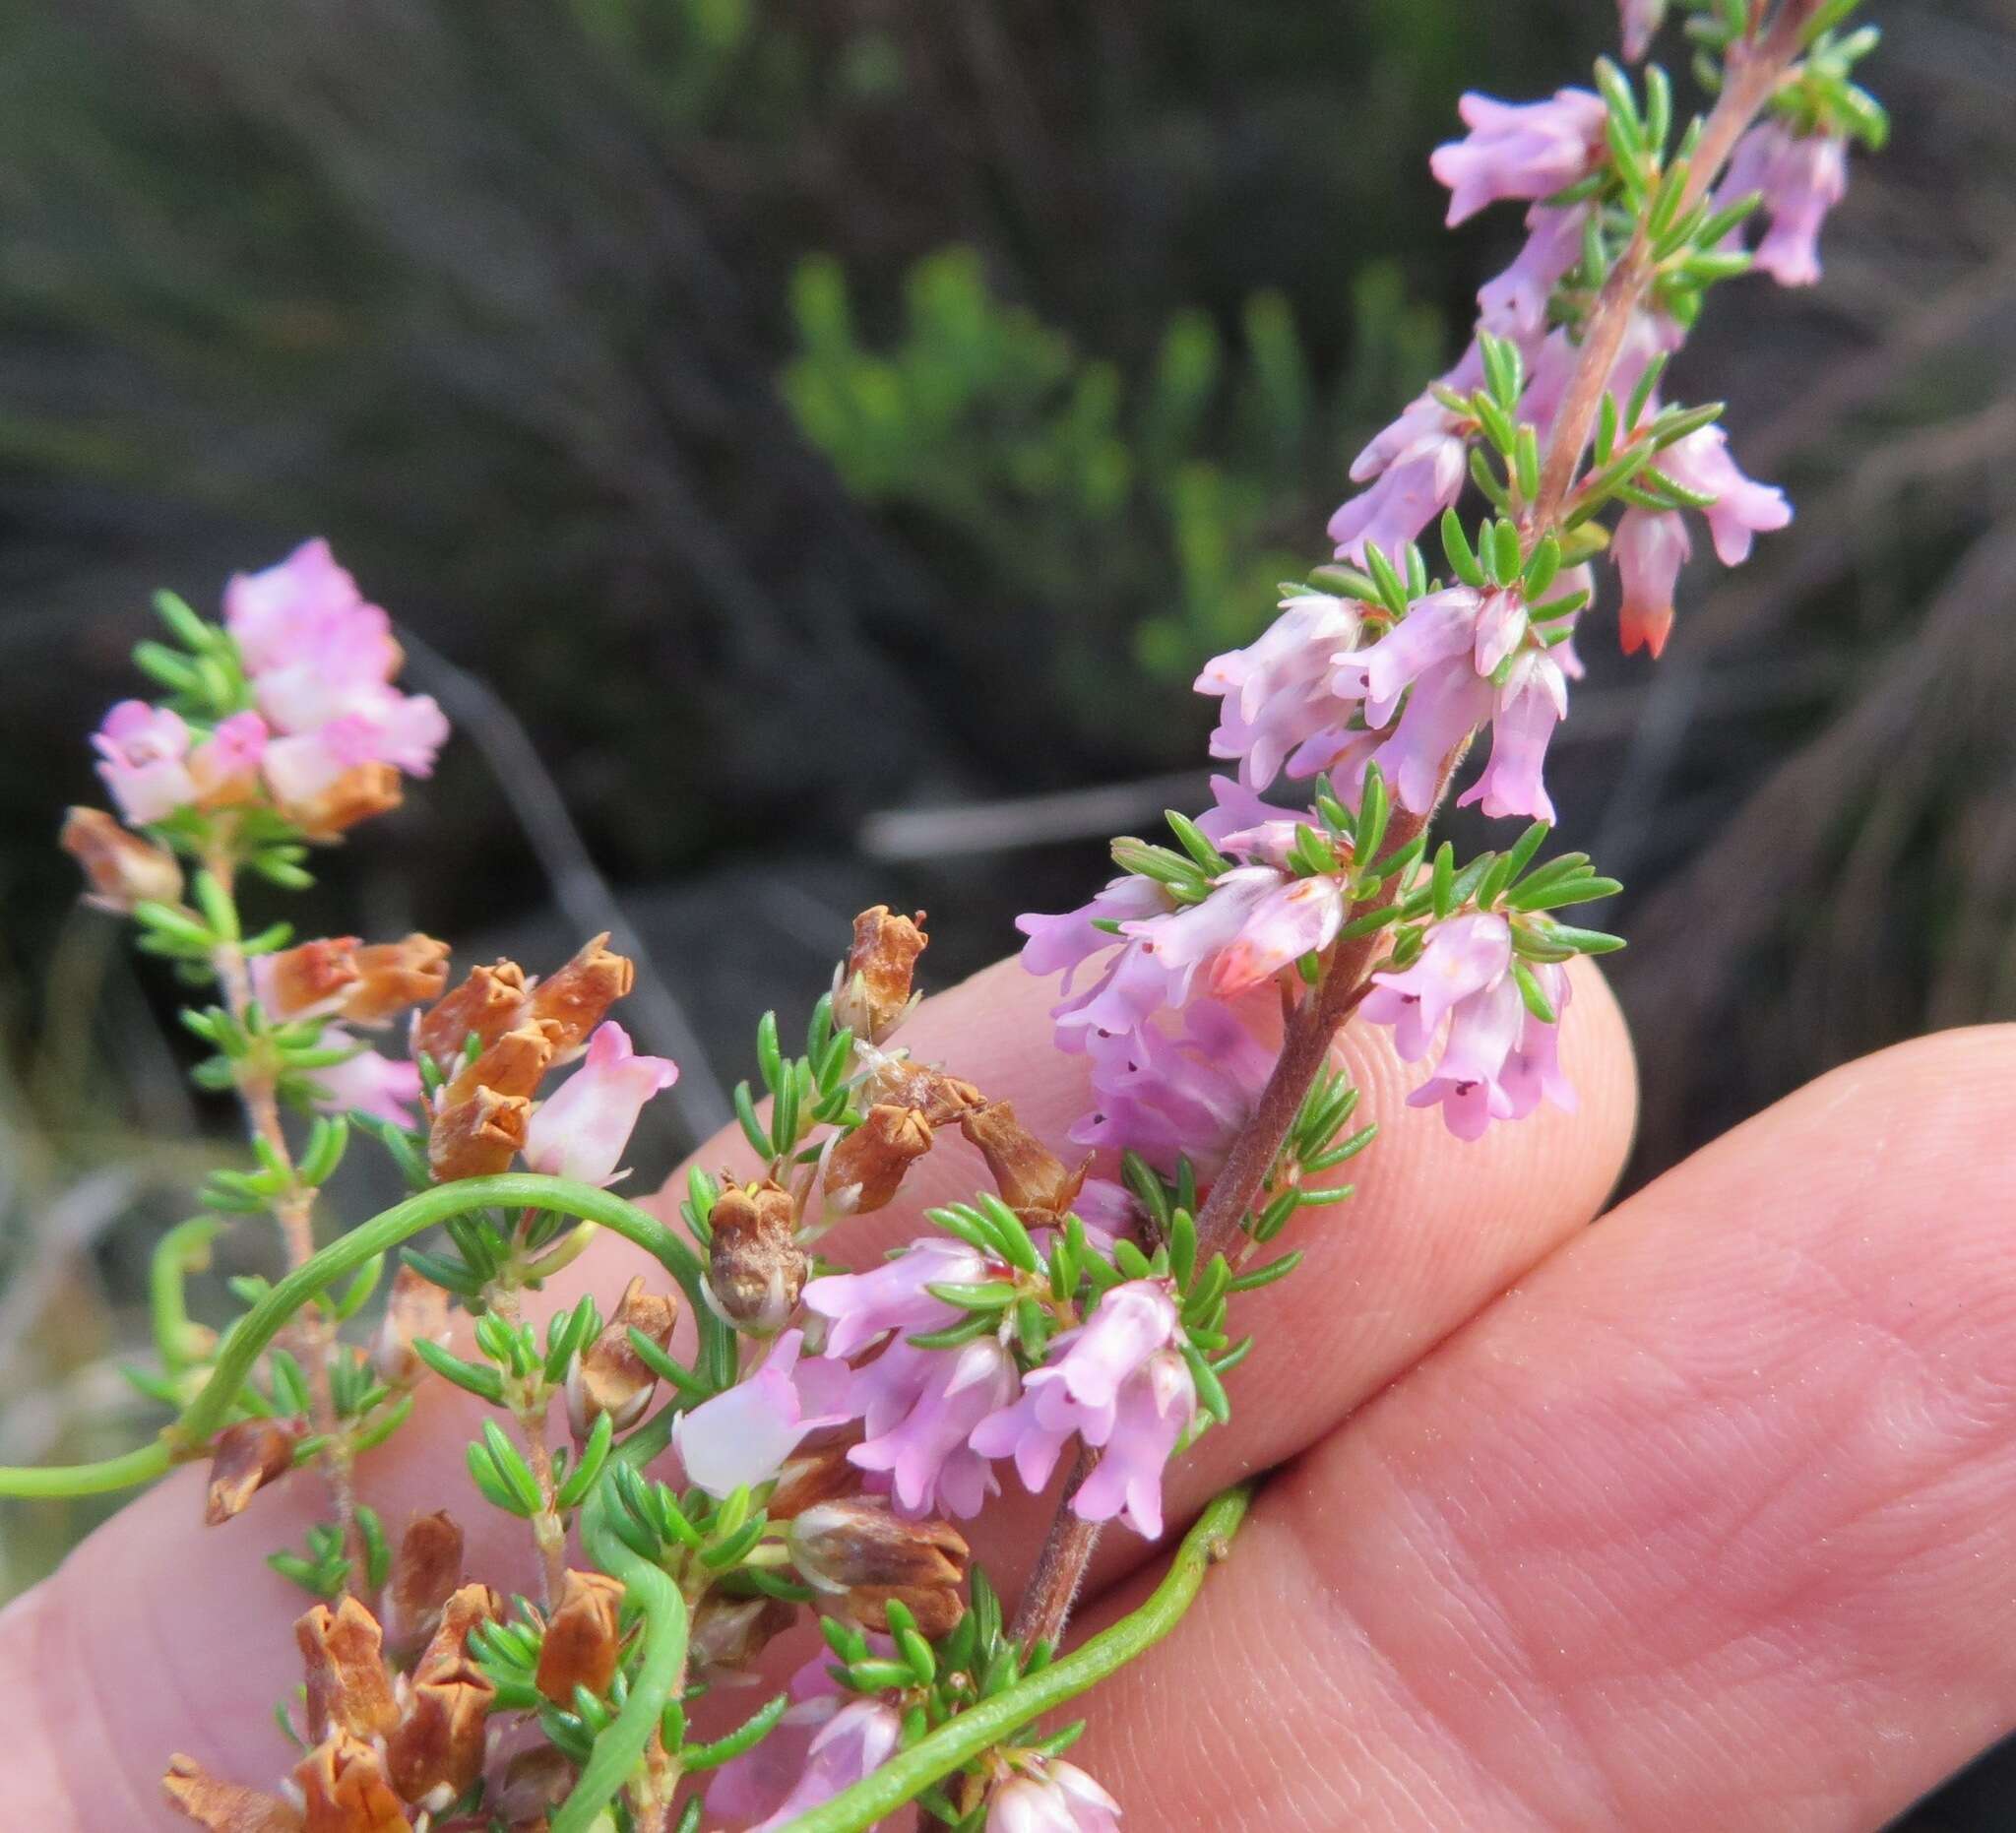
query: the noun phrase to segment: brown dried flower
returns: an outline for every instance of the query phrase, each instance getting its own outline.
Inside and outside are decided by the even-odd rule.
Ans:
[[[373,762],[352,766],[321,792],[297,801],[279,803],[280,811],[313,840],[327,842],[365,820],[400,807],[403,797],[399,769],[390,764]]]
[[[560,1804],[572,1788],[578,1771],[558,1748],[543,1744],[519,1752],[508,1761],[496,1792],[486,1798],[486,1803],[515,1833],[534,1825],[543,1826],[547,1810]]]
[[[453,989],[414,1019],[410,1042],[414,1053],[428,1053],[445,1072],[451,1072],[460,1061],[467,1038],[473,1032],[484,1046],[516,1023],[525,996],[526,977],[518,964],[501,959],[493,965],[476,967]]]
[[[470,1665],[467,1649],[469,1635],[481,1622],[500,1619],[503,1606],[496,1593],[480,1582],[460,1585],[444,1602],[433,1634],[412,1671],[414,1681],[448,1682],[472,1676],[478,1672]]]
[[[745,1671],[772,1639],[791,1629],[797,1620],[797,1607],[782,1600],[767,1598],[745,1599],[709,1598],[699,1606],[693,1617],[688,1658],[697,1670]]]
[[[386,1740],[386,1761],[389,1778],[400,1795],[412,1804],[439,1812],[464,1794],[483,1771],[486,1720],[495,1692],[493,1684],[471,1665],[463,1676],[448,1680],[416,1680],[410,1690],[401,1719]]]
[[[795,1241],[796,1212],[790,1193],[772,1180],[743,1185],[726,1182],[712,1211],[709,1288],[722,1314],[742,1329],[763,1336],[783,1329],[796,1305],[807,1276],[808,1260]]]
[[[668,1349],[677,1315],[677,1301],[673,1294],[649,1292],[641,1275],[629,1283],[612,1318],[568,1371],[566,1390],[571,1426],[577,1439],[585,1440],[602,1413],[613,1415],[613,1430],[626,1430],[647,1408],[659,1378],[638,1354],[628,1335],[633,1327],[662,1349]]]
[[[315,1014],[336,1012],[359,979],[356,957],[358,937],[318,938],[265,957],[259,979],[270,1017],[287,1022]]]
[[[401,1647],[410,1648],[431,1636],[440,1622],[443,1608],[461,1581],[466,1546],[462,1529],[446,1510],[414,1516],[406,1529],[392,1562],[387,1588],[386,1630]]]
[[[911,1166],[930,1151],[933,1138],[932,1126],[921,1111],[908,1106],[885,1105],[870,1106],[861,1124],[840,1138],[828,1158],[823,1176],[823,1190],[829,1212],[836,1215],[866,1213],[885,1207],[896,1196]]]
[[[438,1110],[431,1123],[428,1145],[429,1163],[437,1183],[504,1172],[524,1143],[533,1106],[525,1097],[507,1097],[485,1087],[477,1087],[469,1101]]]
[[[341,1731],[313,1748],[297,1766],[293,1775],[303,1794],[305,1833],[410,1833],[411,1823],[385,1771],[384,1760],[376,1747]]]
[[[903,1050],[886,1052],[870,1049],[859,1053],[868,1070],[861,1087],[861,1098],[870,1105],[894,1105],[918,1110],[934,1128],[958,1119],[965,1109],[980,1104],[983,1099],[976,1085],[948,1075],[941,1069],[915,1061]]]
[[[172,853],[131,832],[104,810],[79,806],[68,809],[60,835],[60,846],[78,861],[89,883],[88,901],[99,909],[126,916],[141,902],[176,903],[183,893],[183,871]]]
[[[1066,1215],[1081,1189],[1091,1163],[1090,1156],[1074,1169],[1068,1168],[1020,1123],[1009,1101],[984,1103],[964,1112],[961,1124],[966,1136],[983,1155],[1003,1201],[1027,1223],[1054,1222]]]
[[[607,931],[588,941],[566,965],[533,986],[528,1003],[532,1017],[547,1029],[561,1056],[581,1047],[614,1002],[631,991],[635,974],[632,961],[607,949]]]
[[[284,1798],[213,1778],[191,1757],[177,1753],[171,1757],[161,1785],[170,1802],[180,1813],[210,1833],[302,1833],[304,1823],[301,1811]]]
[[[449,1328],[448,1293],[403,1263],[396,1272],[385,1315],[372,1351],[373,1365],[380,1378],[395,1386],[408,1387],[417,1382],[427,1367],[411,1347],[418,1341],[445,1343]]]
[[[836,972],[833,994],[835,1024],[851,1029],[857,1040],[877,1044],[901,1024],[915,1004],[912,983],[915,961],[927,944],[921,911],[914,919],[893,915],[887,906],[877,905],[854,918],[852,946],[847,959]]]
[[[940,1520],[906,1520],[896,1516],[882,1498],[857,1497],[816,1504],[790,1522],[788,1546],[797,1570],[813,1587],[842,1599],[847,1612],[869,1627],[886,1630],[888,1603],[899,1600],[913,1612],[921,1634],[934,1638],[952,1629],[962,1612],[959,1590],[970,1549],[951,1523]]]
[[[800,1453],[784,1464],[765,1511],[773,1521],[787,1521],[817,1504],[855,1493],[860,1487],[861,1472],[848,1460],[848,1452],[859,1439],[857,1430],[834,1441]]]
[[[284,1422],[274,1419],[250,1419],[223,1427],[212,1442],[211,1478],[207,1493],[206,1522],[217,1526],[240,1513],[257,1490],[290,1471],[298,1434]]]
[[[449,1110],[472,1100],[477,1087],[487,1088],[499,1096],[525,1098],[533,1096],[555,1054],[554,1044],[540,1025],[527,1023],[501,1033],[473,1060],[455,1073],[436,1098],[436,1110]]]
[[[399,1718],[383,1657],[381,1628],[371,1612],[353,1597],[345,1596],[334,1609],[318,1603],[295,1621],[295,1635],[304,1663],[306,1685],[306,1722],[309,1738],[319,1742],[337,1731],[365,1740],[389,1731]]]
[[[357,981],[340,1014],[349,1024],[370,1028],[382,1026],[408,1008],[439,999],[445,990],[450,945],[415,931],[398,942],[362,946],[356,952]]]
[[[582,1685],[598,1696],[605,1692],[617,1668],[621,1639],[618,1612],[624,1587],[606,1574],[566,1571],[560,1598],[547,1619],[534,1681],[545,1697],[564,1706],[571,1702],[575,1685]]]

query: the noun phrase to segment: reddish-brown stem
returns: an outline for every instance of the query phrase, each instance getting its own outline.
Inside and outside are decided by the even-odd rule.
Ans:
[[[338,1417],[329,1362],[335,1332],[319,1308],[310,1304],[298,1312],[285,1331],[308,1383],[312,1430],[323,1440],[318,1460],[328,1482],[349,1568],[346,1587],[362,1598],[368,1589],[368,1554],[358,1523],[352,1476],[352,1453]],[[280,1111],[273,1070],[239,1061],[236,1087],[250,1135],[267,1146],[283,1165],[292,1161]],[[311,1193],[292,1189],[273,1203],[271,1212],[279,1230],[290,1271],[315,1255]],[[241,1023],[253,999],[249,966],[242,949],[233,941],[218,948],[213,961],[231,1018]],[[228,900],[234,895],[235,864],[227,849],[220,848],[204,863]]]
[[[1312,1084],[1326,1062],[1337,1032],[1368,989],[1368,975],[1382,946],[1383,932],[1376,931],[1334,949],[1315,992],[1291,1011],[1276,1066],[1197,1218],[1200,1256],[1227,1250],[1264,1185]],[[1585,325],[1577,365],[1564,392],[1542,467],[1540,489],[1524,515],[1522,531],[1529,546],[1560,521],[1633,315],[1654,279],[1653,239],[1642,222],[1603,286]],[[1820,0],[1785,0],[1766,34],[1730,48],[1726,85],[1695,145],[1674,221],[1685,216],[1706,196],[1741,136],[1798,55],[1804,31]],[[1084,1449],[1019,1607],[1014,1630],[1019,1639],[1061,1635],[1099,1537],[1099,1529],[1072,1514],[1069,1499],[1097,1462],[1097,1453]],[[1398,850],[1423,831],[1433,816],[1397,813],[1386,844]],[[1434,801],[1439,802],[1462,747],[1443,771]]]

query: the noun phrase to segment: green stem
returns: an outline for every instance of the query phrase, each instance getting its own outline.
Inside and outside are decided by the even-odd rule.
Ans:
[[[105,1461],[61,1467],[0,1467],[0,1496],[41,1498],[79,1496],[116,1490],[150,1482],[166,1473],[172,1461],[168,1444],[160,1439]]]
[[[495,1206],[558,1211],[602,1225],[652,1253],[672,1275],[688,1297],[701,1333],[701,1376],[715,1386],[733,1380],[735,1346],[732,1333],[715,1317],[700,1295],[704,1271],[697,1256],[664,1225],[625,1198],[587,1184],[519,1171],[440,1185],[412,1196],[323,1248],[272,1288],[227,1336],[209,1380],[177,1422],[163,1432],[163,1443],[102,1464],[50,1470],[0,1468],[0,1495],[85,1493],[130,1485],[160,1474],[171,1455],[199,1457],[229,1412],[260,1355],[296,1312],[328,1287],[373,1258],[454,1215]]]
[[[1138,1610],[1087,1641],[1077,1650],[953,1719],[828,1802],[789,1822],[784,1833],[860,1833],[1027,1724],[1081,1693],[1138,1656],[1170,1631],[1194,1600],[1209,1566],[1221,1557],[1251,1504],[1251,1488],[1239,1485],[1215,1497],[1181,1543],[1166,1575]]]

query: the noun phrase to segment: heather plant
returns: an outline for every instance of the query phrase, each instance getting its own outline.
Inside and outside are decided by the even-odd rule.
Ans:
[[[97,1466],[0,1472],[0,1494],[88,1494],[207,1461],[209,1521],[242,1535],[271,1484],[321,1483],[328,1516],[268,1561],[302,1590],[303,1689],[279,1709],[297,1755],[287,1775],[230,1779],[165,1750],[167,1799],[211,1833],[752,1828],[850,1833],[915,1807],[931,1824],[989,1833],[1103,1833],[1126,1806],[1065,1754],[1084,1726],[1058,1715],[1171,1630],[1234,1542],[1252,1492],[1235,1485],[1200,1510],[1147,1598],[1074,1647],[1065,1632],[1096,1546],[1108,1529],[1162,1539],[1167,1468],[1236,1417],[1252,1293],[1297,1276],[1309,1232],[1336,1228],[1379,1123],[1333,1050],[1346,1025],[1379,1026],[1459,1140],[1576,1103],[1559,1049],[1585,958],[1622,945],[1569,916],[1618,889],[1584,853],[1553,849],[1545,765],[1589,620],[1613,607],[1624,649],[1660,654],[1696,533],[1731,566],[1792,510],[1737,467],[1714,405],[1677,397],[1670,365],[1712,290],[1753,273],[1806,285],[1851,142],[1880,143],[1882,114],[1852,78],[1874,33],[1847,29],[1856,0],[1717,0],[1683,10],[1706,112],[1683,125],[1666,73],[1599,61],[1593,86],[1525,104],[1466,95],[1463,135],[1433,155],[1453,224],[1500,201],[1526,207],[1526,246],[1480,292],[1474,342],[1355,461],[1327,562],[1283,587],[1279,619],[1197,677],[1220,707],[1214,806],[1112,848],[1118,874],[1077,911],[1023,917],[1029,972],[1059,977],[1054,1046],[1084,1060],[1091,1105],[1063,1138],[1040,1138],[996,1089],[907,1047],[924,923],[878,906],[859,915],[829,993],[806,1015],[756,1026],[758,1083],[737,1090],[740,1167],[689,1170],[672,1224],[614,1191],[639,1112],[676,1077],[613,1018],[633,970],[600,936],[539,976],[504,960],[457,972],[437,939],[298,938],[250,900],[304,887],[314,851],[395,804],[448,737],[438,707],[403,690],[389,621],[319,540],[225,586],[220,623],[162,594],[167,637],[135,653],[157,695],[113,707],[94,740],[112,809],[73,809],[63,832],[98,902],[191,988],[198,1082],[243,1106],[253,1166],[215,1173],[155,1265],[156,1368],[139,1379],[175,1416],[154,1442]],[[357,1470],[443,1381],[488,1409],[465,1455],[470,1487],[401,1524],[362,1500]],[[1066,1472],[1049,1537],[1012,1612],[972,1558],[966,1529],[1013,1485],[1043,1493]],[[929,1232],[866,1265],[849,1239],[953,1135],[976,1152],[987,1185],[925,1213]],[[183,1285],[220,1228],[264,1218],[286,1258],[279,1279],[235,1283],[243,1309],[217,1332],[192,1321]],[[411,1194],[352,1228],[327,1222],[325,1189],[353,1139],[386,1152]],[[508,1599],[466,1559],[470,1506],[522,1522],[536,1582]],[[618,1303],[528,1304],[604,1233],[640,1255]],[[780,1691],[712,1725],[774,1643],[814,1626],[822,1640]],[[1464,858],[1429,829],[1449,793],[1512,827],[1503,846]],[[1664,8],[1626,5],[1626,53],[1644,55]],[[345,1335],[385,1293],[373,1332]]]

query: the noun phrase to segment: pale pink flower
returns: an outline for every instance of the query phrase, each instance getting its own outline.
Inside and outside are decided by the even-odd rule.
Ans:
[[[614,1021],[605,1021],[592,1034],[583,1062],[557,1091],[537,1106],[528,1126],[524,1153],[528,1166],[535,1171],[599,1185],[621,1176],[617,1167],[643,1107],[652,1097],[674,1084],[679,1072],[671,1060],[635,1053],[628,1034]]]
[[[850,1415],[853,1373],[845,1363],[826,1357],[801,1357],[804,1333],[793,1328],[777,1337],[759,1367],[744,1380],[674,1418],[671,1439],[688,1481],[718,1499],[773,1480],[806,1435],[844,1422]]]
[[[1242,780],[1258,788],[1270,784],[1292,749],[1346,712],[1327,687],[1337,654],[1354,648],[1363,619],[1354,600],[1313,592],[1282,600],[1281,614],[1252,645],[1215,657],[1195,679],[1196,692],[1222,699],[1221,721],[1211,739],[1212,756],[1239,760]]]
[[[131,698],[112,707],[92,740],[100,757],[96,769],[126,820],[138,826],[158,822],[196,799],[197,790],[187,765],[191,734],[179,714]]]
[[[1623,54],[1628,61],[1636,62],[1644,56],[1665,19],[1669,0],[1619,0],[1620,29]]]
[[[1665,450],[1658,460],[1659,468],[1687,489],[1715,497],[1715,502],[1703,512],[1718,556],[1726,566],[1736,566],[1748,558],[1755,534],[1781,530],[1792,521],[1792,510],[1780,488],[1756,482],[1743,474],[1729,452],[1726,434],[1718,424],[1696,430]]]
[[[1753,252],[1753,264],[1785,286],[1811,285],[1822,277],[1817,243],[1826,217],[1847,189],[1847,145],[1841,135],[1826,133],[1796,135],[1780,122],[1768,121],[1751,128],[1737,144],[1716,200],[1723,205],[1755,192],[1761,194],[1769,225]]]
[[[775,1811],[750,1829],[750,1833],[777,1833],[800,1816],[830,1801],[879,1768],[896,1750],[902,1738],[902,1720],[894,1709],[874,1699],[861,1698],[840,1708],[812,1738],[798,1781]]]
[[[1627,508],[1616,525],[1609,552],[1623,592],[1619,611],[1619,641],[1626,655],[1644,646],[1655,659],[1662,653],[1673,622],[1674,583],[1692,548],[1682,514],[1671,511],[1656,511],[1634,506]]]
[[[1398,566],[1403,549],[1459,497],[1468,474],[1468,425],[1430,395],[1423,395],[1360,454],[1353,469],[1353,477],[1369,485],[1342,504],[1330,519],[1327,530],[1338,557],[1362,566],[1368,544]]]
[[[705,1799],[710,1827],[722,1819],[744,1823],[762,1821],[778,1812],[803,1775],[813,1739],[856,1695],[844,1689],[834,1674],[832,1658],[823,1647],[792,1674],[786,1688],[792,1702],[771,1734],[747,1752],[723,1764],[711,1779]],[[894,1655],[894,1643],[885,1636],[869,1635],[870,1650],[886,1660]]]
[[[1606,106],[1596,94],[1566,88],[1547,100],[1512,105],[1473,92],[1462,96],[1458,112],[1470,131],[1463,140],[1438,146],[1429,161],[1434,177],[1453,193],[1446,221],[1452,227],[1494,201],[1505,199],[1543,200],[1596,172],[1606,157]]]
[[[1183,1010],[1180,1033],[1151,1023],[1129,1033],[1096,1037],[1088,1041],[1094,1107],[1070,1131],[1073,1142],[1109,1151],[1133,1150],[1164,1173],[1173,1173],[1178,1156],[1187,1156],[1205,1182],[1215,1176],[1229,1146],[1251,1112],[1274,1065],[1276,1052],[1253,1036],[1234,1007],[1214,999],[1195,999]],[[1086,1215],[1085,1193],[1081,1191],[1078,1213]]]
[[[1255,904],[1236,936],[1214,956],[1204,985],[1210,996],[1228,1000],[1262,984],[1305,955],[1326,947],[1342,925],[1349,901],[1341,879],[1327,874],[1283,879]]]
[[[1083,1770],[1059,1758],[1043,1760],[1038,1770],[1013,1777],[990,1795],[984,1833],[1117,1833],[1121,1810],[1113,1798]]]
[[[1363,1001],[1360,1013],[1368,1023],[1392,1026],[1396,1050],[1403,1061],[1416,1062],[1428,1052],[1445,1019],[1458,1004],[1497,983],[1510,973],[1513,939],[1506,918],[1492,913],[1473,913],[1448,918],[1433,929],[1419,958],[1407,970],[1374,974],[1373,990]]]
[[[327,540],[316,538],[303,543],[282,561],[257,573],[235,575],[227,582],[223,597],[224,619],[248,672],[256,674],[291,662],[323,630],[366,606],[351,575],[336,562]]]
[[[823,1276],[806,1283],[802,1297],[805,1308],[831,1321],[826,1340],[827,1355],[850,1358],[891,1333],[921,1334],[941,1329],[958,1320],[958,1310],[925,1290],[931,1284],[976,1285],[994,1277],[997,1271],[982,1253],[963,1241],[943,1235],[918,1238],[889,1260],[863,1273]]]
[[[188,768],[200,799],[211,803],[242,799],[256,791],[259,772],[269,734],[265,721],[255,712],[246,711],[226,717],[189,753]]]
[[[1460,806],[1481,801],[1485,814],[1495,819],[1520,816],[1552,824],[1556,814],[1542,778],[1545,754],[1555,725],[1566,715],[1566,683],[1557,661],[1544,651],[1530,650],[1518,656],[1504,683],[1496,688],[1491,724],[1492,747],[1488,763],[1475,784],[1459,798]]]
[[[1429,1080],[1407,1098],[1411,1106],[1442,1106],[1446,1124],[1457,1136],[1471,1141],[1481,1136],[1492,1119],[1513,1118],[1514,1102],[1501,1080],[1527,1015],[1517,985],[1509,975],[1458,1005],[1452,1017],[1448,1041]]]
[[[1017,917],[1016,926],[1028,938],[1019,956],[1025,971],[1038,976],[1064,974],[1063,990],[1068,992],[1075,970],[1091,957],[1115,946],[1118,939],[1111,931],[1094,926],[1099,922],[1137,919],[1167,912],[1175,905],[1166,888],[1152,880],[1128,873],[1113,879],[1088,903],[1071,912],[1053,915],[1027,913]]]
[[[1479,289],[1479,329],[1516,344],[1529,361],[1548,327],[1548,305],[1557,284],[1577,266],[1583,253],[1583,230],[1589,208],[1586,204],[1561,209],[1536,204],[1527,214],[1528,238],[1513,264]]]
[[[1215,775],[1210,780],[1214,805],[1197,816],[1196,824],[1201,832],[1216,845],[1223,845],[1225,837],[1239,830],[1254,827],[1272,818],[1278,811],[1256,790],[1236,778]]]
[[[1510,1105],[1509,1118],[1524,1118],[1544,1100],[1565,1111],[1575,1111],[1578,1097],[1558,1063],[1560,1022],[1572,995],[1572,980],[1564,964],[1535,963],[1532,969],[1557,1020],[1546,1024],[1529,1011],[1524,1014],[1519,1034],[1499,1074],[1499,1085]]]
[[[1013,1356],[993,1337],[982,1337],[952,1351],[928,1351],[906,1341],[893,1342],[873,1362],[855,1372],[851,1413],[863,1420],[867,1438],[849,1452],[849,1461],[866,1471],[889,1476],[896,1512],[913,1519],[942,1511],[964,1518],[975,1515],[998,1486],[986,1460],[968,1445],[969,1436],[979,1422],[1014,1400],[1018,1376]]]
[[[1146,1540],[1160,1539],[1164,1528],[1162,1485],[1168,1459],[1195,1422],[1198,1409],[1193,1378],[1185,1359],[1173,1349],[1156,1353],[1117,1395],[1112,1407],[1112,1422],[1101,1461],[1073,1497],[1073,1512],[1086,1521],[1121,1519]]]
[[[422,1092],[419,1067],[410,1061],[391,1058],[371,1048],[361,1047],[341,1063],[308,1071],[308,1079],[317,1091],[313,1106],[327,1113],[359,1112],[406,1127],[413,1125],[412,1107]],[[334,1026],[325,1029],[317,1043],[320,1049],[346,1048],[357,1043],[346,1030]]]

